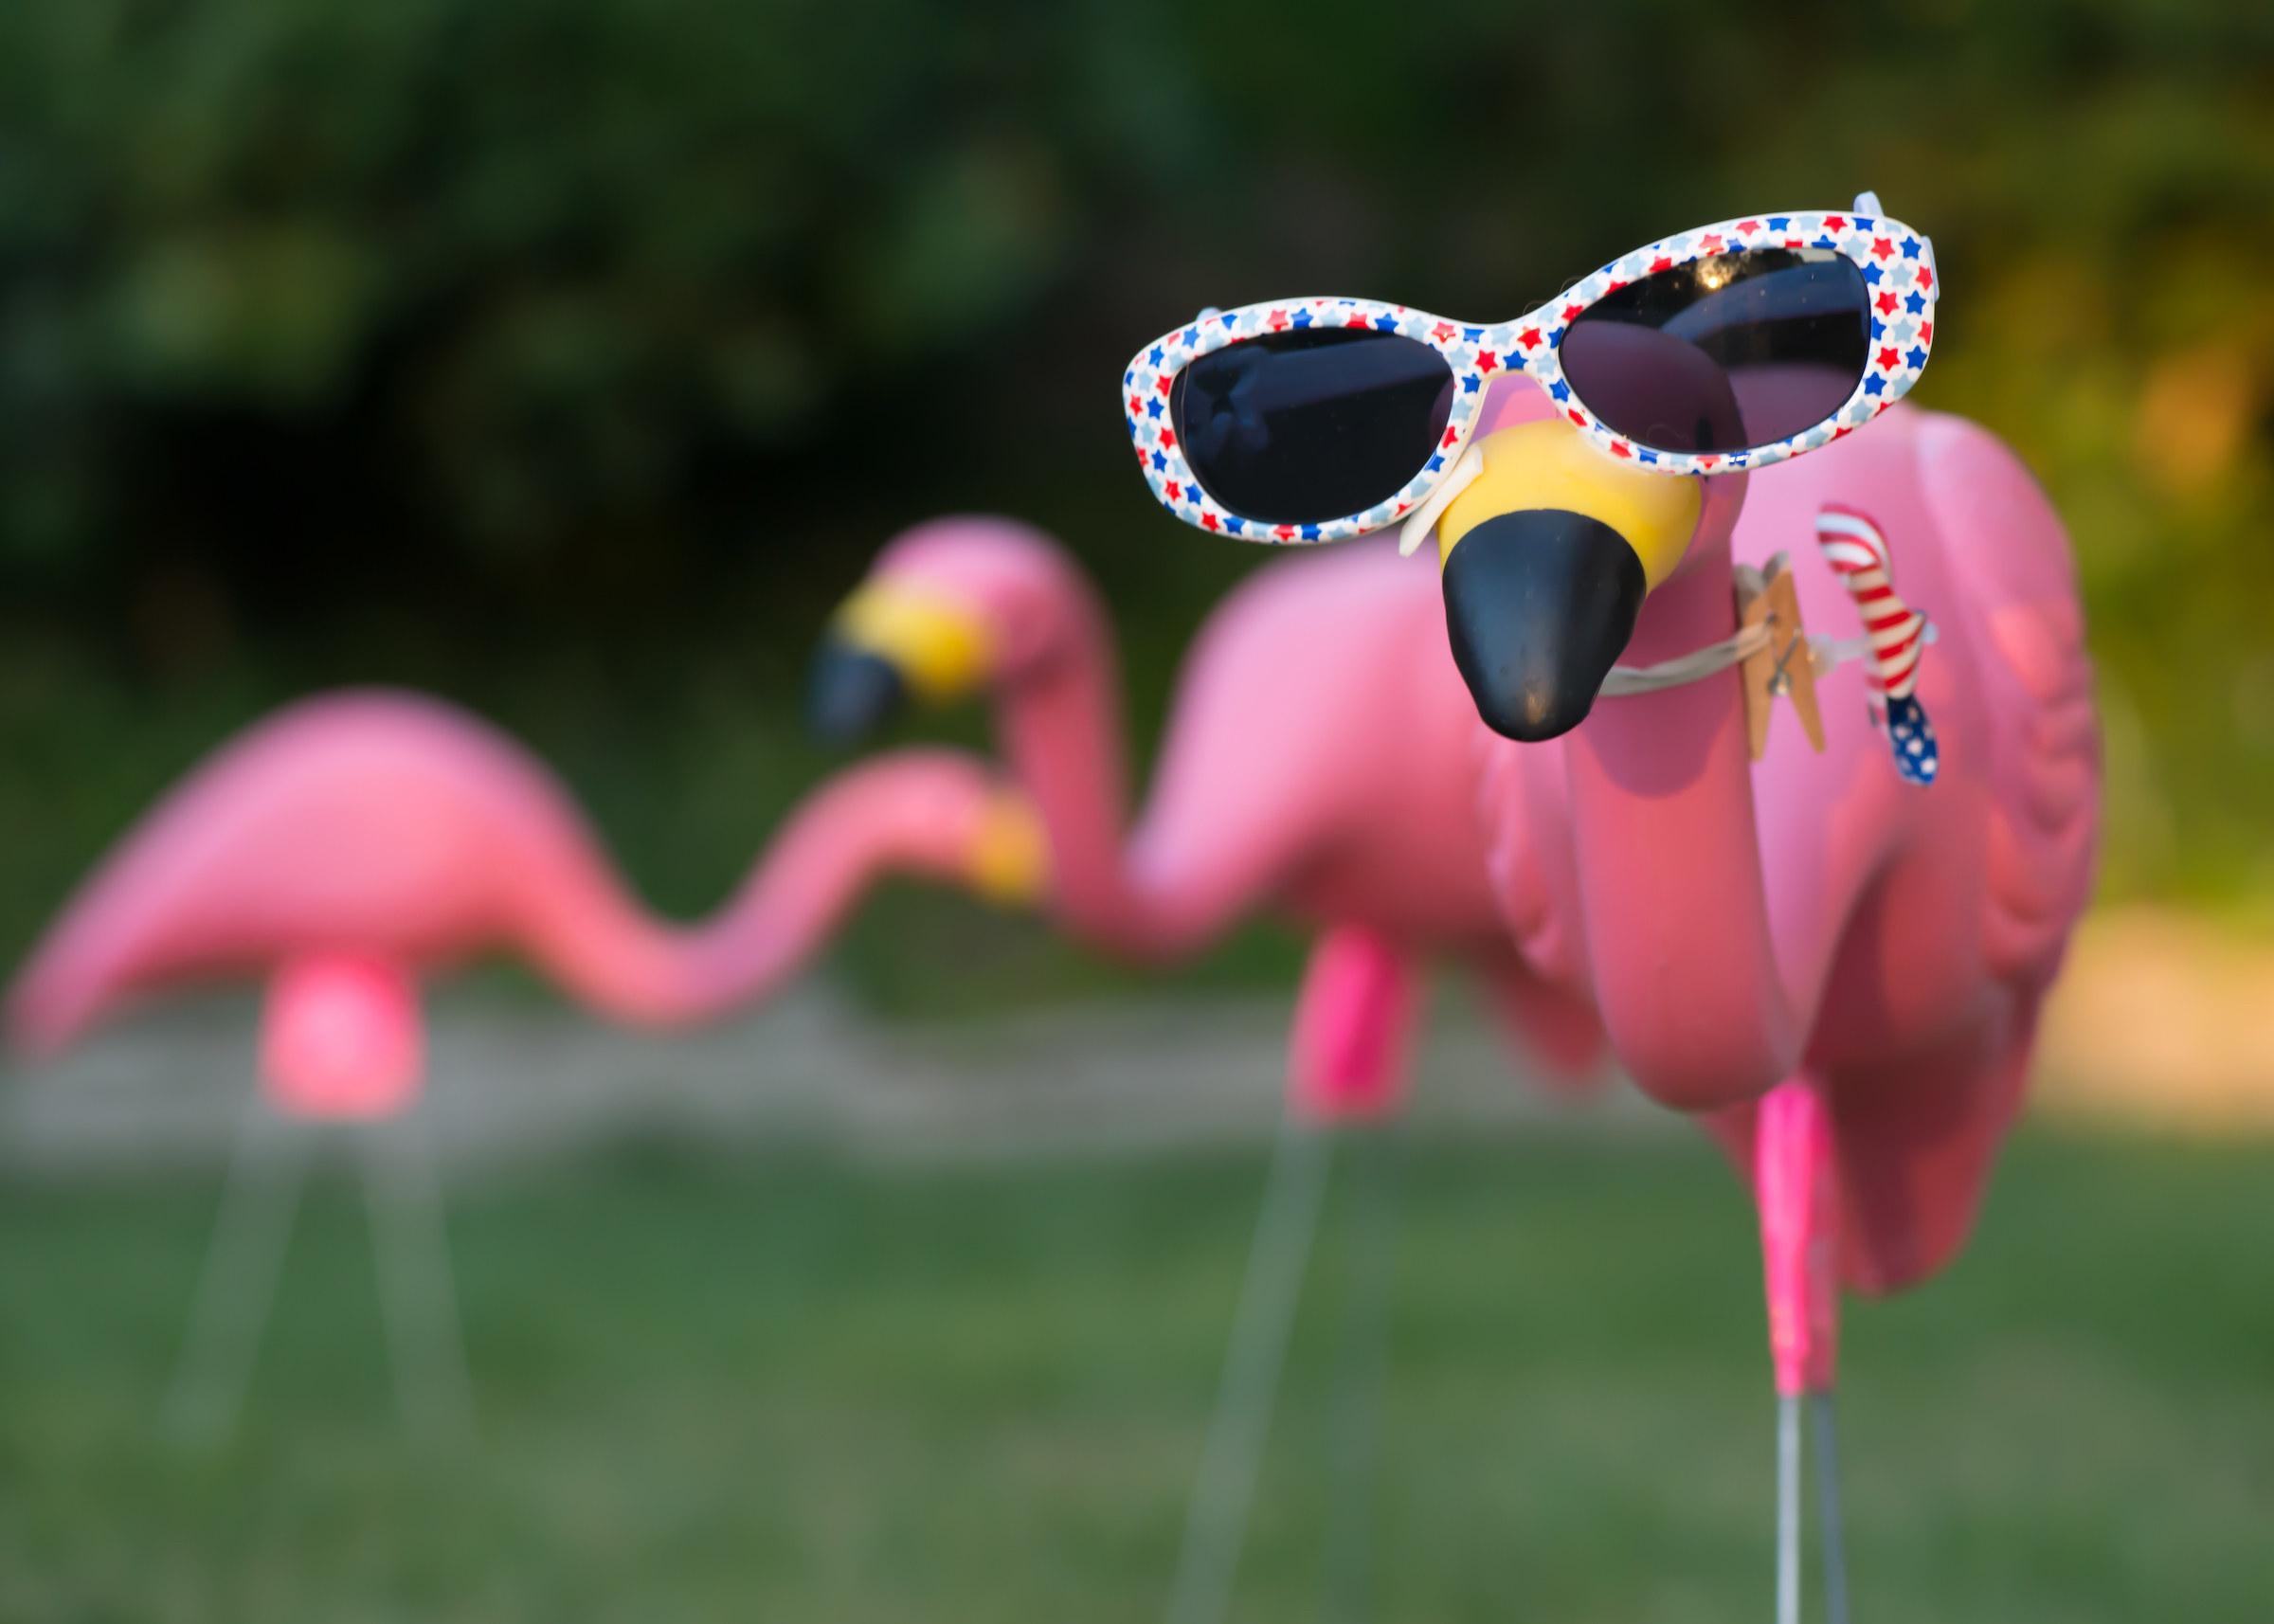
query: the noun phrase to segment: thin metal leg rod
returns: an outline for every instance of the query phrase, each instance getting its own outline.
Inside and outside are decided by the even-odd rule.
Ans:
[[[241,1119],[221,1205],[179,1360],[162,1409],[164,1430],[179,1443],[204,1447],[225,1440],[234,1429],[253,1368],[302,1190],[313,1138],[306,1127],[277,1116],[257,1090],[250,1094]]]
[[[1833,1396],[1829,1390],[1813,1394],[1812,1420],[1815,1435],[1819,1506],[1819,1528],[1823,1559],[1827,1624],[1850,1624]]]
[[[1275,1145],[1263,1204],[1186,1525],[1166,1616],[1169,1624],[1219,1624],[1236,1577],[1252,1497],[1330,1165],[1332,1136],[1289,1113]]]
[[[464,1436],[473,1427],[473,1408],[434,1157],[416,1110],[405,1117],[362,1128],[359,1134],[380,1291],[399,1403],[406,1429],[417,1437],[445,1441]]]
[[[1354,1126],[1342,1133],[1351,1156],[1355,1200],[1349,1244],[1340,1366],[1335,1394],[1332,1461],[1323,1558],[1322,1617],[1329,1624],[1361,1624],[1373,1614],[1374,1550],[1379,1489],[1381,1420],[1395,1277],[1399,1185],[1401,1155],[1395,1121]]]
[[[1799,1624],[1801,1598],[1801,1408],[1798,1395],[1778,1396],[1777,1615],[1778,1624]]]

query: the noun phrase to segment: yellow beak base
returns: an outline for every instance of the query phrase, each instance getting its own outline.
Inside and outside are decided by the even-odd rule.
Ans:
[[[1441,565],[1447,562],[1464,535],[1485,521],[1507,514],[1533,510],[1561,510],[1599,521],[1623,537],[1641,562],[1647,587],[1654,590],[1682,561],[1698,523],[1703,505],[1699,480],[1642,471],[1612,460],[1560,419],[1522,424],[1497,431],[1477,442],[1486,469],[1449,506],[1437,524]]]
[[[966,695],[986,682],[994,664],[993,640],[985,623],[965,604],[919,586],[885,578],[864,585],[841,604],[830,631],[839,645],[882,659],[898,673],[914,697],[929,704],[943,704]]]

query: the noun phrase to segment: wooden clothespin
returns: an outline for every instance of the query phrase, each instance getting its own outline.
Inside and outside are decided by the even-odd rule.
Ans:
[[[1733,568],[1741,626],[1750,627],[1767,621],[1771,633],[1768,645],[1744,659],[1741,668],[1752,759],[1760,760],[1765,751],[1771,708],[1779,694],[1790,699],[1814,752],[1823,753],[1825,742],[1814,689],[1813,655],[1805,635],[1788,555],[1780,550],[1770,559],[1764,571],[1741,563]]]

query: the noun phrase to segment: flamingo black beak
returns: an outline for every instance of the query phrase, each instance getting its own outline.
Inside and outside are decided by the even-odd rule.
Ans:
[[[1586,717],[1603,682],[1632,636],[1648,586],[1636,550],[1611,526],[1577,512],[1534,509],[1496,515],[1471,530],[1445,560],[1442,581],[1452,652],[1484,721],[1497,732],[1519,741],[1540,742],[1567,732]]]
[[[823,745],[841,749],[855,747],[876,733],[904,708],[908,689],[898,671],[881,656],[845,643],[834,635],[825,635],[816,652],[809,673],[805,699],[805,718],[809,732]]]
[[[1612,461],[1559,419],[1505,428],[1479,442],[1486,468],[1445,511],[1437,525],[1449,638],[1455,661],[1488,727],[1513,740],[1537,743],[1564,734],[1585,719],[1614,664],[1632,638],[1644,599],[1679,564],[1695,533],[1703,505],[1697,480],[1642,472]]]
[[[808,679],[805,714],[809,730],[823,742],[841,748],[861,743],[896,716],[911,699],[932,704],[948,703],[982,685],[994,666],[994,641],[986,621],[960,600],[919,582],[887,573],[872,578],[842,604],[817,651]]]

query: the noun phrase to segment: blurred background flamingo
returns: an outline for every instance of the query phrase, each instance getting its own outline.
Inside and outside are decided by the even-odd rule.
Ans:
[[[131,995],[180,982],[246,974],[267,977],[257,1092],[247,1107],[186,1350],[167,1405],[171,1422],[192,1438],[226,1432],[242,1398],[305,1171],[312,1125],[352,1124],[362,1150],[399,1398],[414,1432],[461,1430],[471,1415],[431,1157],[413,1115],[426,1070],[418,983],[479,952],[516,952],[582,1001],[618,1020],[659,1027],[712,1016],[780,984],[876,875],[894,869],[960,882],[1005,901],[1030,899],[1041,882],[1042,847],[1023,804],[982,767],[948,751],[913,750],[846,772],[809,799],[715,920],[689,929],[652,919],[623,889],[565,789],[520,746],[456,708],[409,695],[371,692],[320,698],[291,708],[230,744],[150,812],[67,907],[16,979],[7,1008],[14,1038],[32,1054],[52,1055]]]

